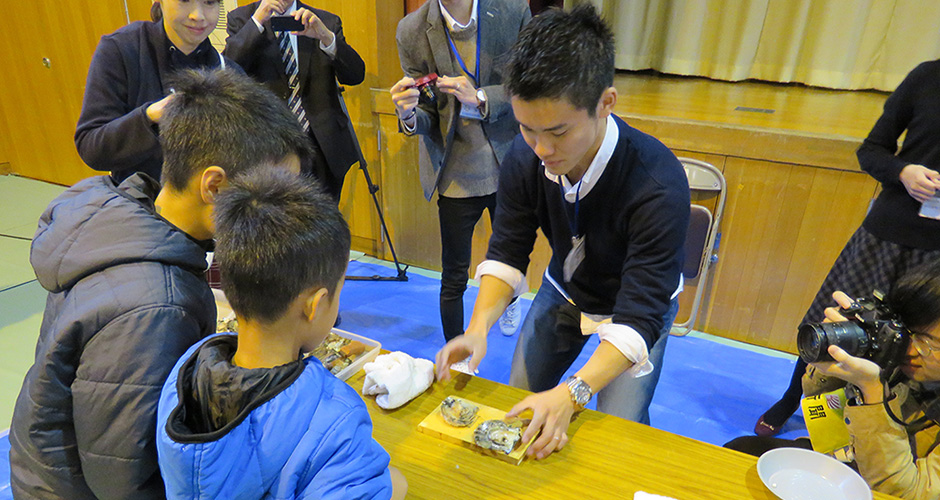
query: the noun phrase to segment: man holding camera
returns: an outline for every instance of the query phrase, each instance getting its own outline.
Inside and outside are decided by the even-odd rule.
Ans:
[[[311,7],[295,0],[262,0],[237,8],[228,14],[226,47],[223,54],[235,61],[251,76],[263,83],[285,100],[317,147],[313,158],[305,161],[304,170],[310,172],[320,181],[327,192],[338,202],[346,173],[351,165],[360,160],[361,151],[351,132],[352,125],[343,107],[337,81],[343,85],[358,85],[365,79],[365,65],[360,56],[345,40],[340,18],[332,13]],[[281,26],[271,23],[274,16],[288,16],[297,22],[297,31],[284,31]]]
[[[422,136],[419,161],[420,179],[425,196],[429,201],[437,190],[442,249],[442,267],[440,305],[444,338],[449,340],[464,333],[463,294],[467,287],[473,229],[486,209],[492,220],[495,207],[499,165],[519,130],[503,86],[503,73],[498,61],[508,51],[531,16],[525,0],[430,0],[399,22],[396,36],[401,64],[405,76],[392,87],[391,92],[403,134]],[[419,101],[420,93],[415,81],[432,73],[441,75],[431,87],[433,98]],[[504,334],[512,334],[515,326],[511,320],[504,328]]]
[[[888,357],[892,342],[881,342],[867,352],[849,355],[848,346],[830,345],[827,352],[833,360],[811,363],[803,379],[804,394],[814,395],[832,391],[847,383],[848,402],[844,414],[859,473],[874,490],[907,499],[939,498],[940,494],[940,436],[940,301],[940,260],[915,268],[900,279],[885,299],[886,308],[905,325],[900,327],[906,349]],[[794,442],[775,438],[746,436],[729,442],[726,447],[758,455],[769,449],[787,446],[808,447],[808,441]],[[831,307],[825,311],[827,323],[846,321],[845,310],[854,306],[852,299],[842,292],[836,292],[833,297],[843,309]],[[868,337],[880,340],[883,329],[862,327]]]

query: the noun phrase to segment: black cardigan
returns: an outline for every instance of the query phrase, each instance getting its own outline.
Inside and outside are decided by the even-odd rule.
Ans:
[[[671,298],[678,285],[689,218],[690,196],[687,178],[681,165],[672,152],[656,139],[628,126],[625,122],[615,117],[620,133],[617,146],[604,172],[591,191],[580,199],[579,233],[585,234],[586,256],[568,284],[562,280],[563,261],[571,248],[571,231],[566,213],[573,214],[570,203],[564,202],[559,185],[546,177],[541,162],[519,135],[501,165],[493,234],[486,258],[507,264],[525,274],[538,229],[547,237],[553,252],[548,271],[554,280],[562,285],[581,311],[593,314],[613,314],[613,323],[629,325],[640,333],[650,348],[659,336]]]
[[[123,27],[111,34],[102,36],[94,54],[88,72],[82,108],[75,133],[75,143],[82,160],[92,168],[101,171],[110,171],[117,184],[136,172],[143,172],[159,181],[162,168],[162,151],[158,137],[158,128],[146,116],[146,107],[168,95],[167,76],[180,65],[175,64],[170,55],[170,44],[161,22],[138,21]],[[220,58],[207,39],[196,51],[207,67],[218,67]],[[231,61],[226,60],[226,67],[235,66]]]
[[[883,113],[857,152],[860,167],[881,183],[883,189],[863,223],[863,227],[878,238],[908,247],[929,250],[940,250],[940,221],[919,217],[920,203],[910,196],[899,179],[900,172],[907,164],[919,164],[935,170],[940,169],[940,60],[922,63],[909,74],[885,103]],[[897,141],[904,130],[908,130],[903,145],[898,153]]]

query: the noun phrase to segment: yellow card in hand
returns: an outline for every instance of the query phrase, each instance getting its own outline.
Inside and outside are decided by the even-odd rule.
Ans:
[[[804,398],[802,402],[803,415],[813,448],[817,452],[828,454],[850,445],[850,436],[843,416],[846,399],[844,388],[834,391]]]

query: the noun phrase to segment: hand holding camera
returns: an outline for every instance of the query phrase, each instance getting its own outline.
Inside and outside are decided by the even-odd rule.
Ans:
[[[477,96],[477,89],[466,76],[452,77],[442,76],[437,81],[437,87],[441,92],[452,95],[465,107],[474,108],[478,107],[479,103]]]
[[[260,24],[263,24],[273,16],[283,13],[290,5],[290,0],[262,0],[255,11],[252,17]]]
[[[405,121],[409,121],[414,115],[414,110],[420,102],[434,103],[436,99],[433,89],[438,79],[438,75],[432,72],[431,74],[415,79],[406,76],[397,82],[390,90],[392,96],[392,100],[396,107],[396,111],[399,118]]]
[[[889,377],[906,357],[911,335],[909,331],[883,301],[880,293],[876,291],[871,298],[861,298],[854,301],[841,291],[832,295],[842,308],[826,308],[826,321],[822,323],[808,323],[800,326],[797,338],[799,354],[804,361],[812,364],[823,373],[849,382],[861,390],[868,405],[880,402],[883,397],[882,373]]]

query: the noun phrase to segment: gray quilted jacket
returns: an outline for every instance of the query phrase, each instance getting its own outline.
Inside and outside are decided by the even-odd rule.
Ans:
[[[179,357],[193,344],[214,330],[216,312],[212,295],[202,275],[206,267],[204,242],[198,242],[156,214],[152,203],[159,189],[156,182],[140,173],[115,186],[108,176],[92,177],[75,185],[53,201],[41,217],[29,258],[41,285],[49,291],[34,360],[17,398],[10,434],[11,482],[15,498],[164,498],[164,489],[157,465],[155,438],[156,408],[162,384]]]

